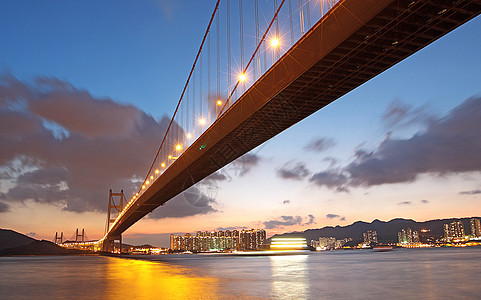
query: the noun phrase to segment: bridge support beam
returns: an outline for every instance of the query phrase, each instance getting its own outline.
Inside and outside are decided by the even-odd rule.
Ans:
[[[121,254],[122,253],[121,248],[122,250],[122,236],[120,235],[118,236],[108,236],[104,241],[102,246],[102,250],[106,252],[117,253]],[[118,245],[116,248],[115,242],[118,241]]]

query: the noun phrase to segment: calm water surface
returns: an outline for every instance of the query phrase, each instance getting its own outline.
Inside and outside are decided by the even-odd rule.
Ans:
[[[304,255],[260,257],[211,256],[203,255],[138,256],[134,259],[91,256],[59,257],[0,257],[0,299],[193,299],[262,299],[266,298],[285,299],[481,299],[481,247],[465,248],[411,249],[399,249],[389,252],[378,253],[367,250],[322,252]]]

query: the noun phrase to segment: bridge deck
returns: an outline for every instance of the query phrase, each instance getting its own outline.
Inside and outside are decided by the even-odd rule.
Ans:
[[[398,0],[341,1],[302,38],[190,147],[137,200],[111,228],[108,236],[118,236],[138,220],[179,193],[266,141],[335,100],[479,14],[481,10],[481,0],[448,1],[440,0],[422,1]]]

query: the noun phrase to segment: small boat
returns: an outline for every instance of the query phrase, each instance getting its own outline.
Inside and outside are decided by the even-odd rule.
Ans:
[[[395,248],[393,246],[385,245],[379,245],[377,246],[373,246],[373,251],[378,252],[382,252],[391,251]]]

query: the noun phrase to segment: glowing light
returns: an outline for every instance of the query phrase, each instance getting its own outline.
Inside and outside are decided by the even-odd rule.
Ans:
[[[273,249],[303,249],[307,249],[306,240],[305,238],[273,238],[271,242],[270,248]]]
[[[170,155],[169,154],[168,159],[172,159],[172,156]]]
[[[222,101],[220,100],[218,100],[217,103],[218,106],[222,105]]]
[[[244,81],[247,79],[246,75],[243,73],[239,75],[239,81],[243,82]]]
[[[148,180],[144,183],[147,185],[151,184],[150,183]]]
[[[152,176],[151,174],[150,179],[153,180],[154,178],[153,174]]]
[[[142,189],[145,189],[147,187],[144,185],[143,184]]]
[[[199,124],[202,125],[203,125],[207,122],[206,121],[204,118],[200,118],[199,120]]]
[[[165,163],[163,163],[165,162],[161,163],[161,167],[165,168]]]
[[[155,174],[159,174],[159,170],[157,168],[155,171]]]
[[[187,133],[186,136],[188,139],[191,139],[192,137],[191,133]]]
[[[271,43],[270,41],[271,47],[275,47],[274,48],[279,46],[280,42],[279,44],[279,39],[277,37],[273,37],[275,38],[271,39]]]
[[[134,194],[137,196],[140,194],[138,193]]]

